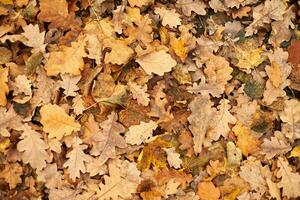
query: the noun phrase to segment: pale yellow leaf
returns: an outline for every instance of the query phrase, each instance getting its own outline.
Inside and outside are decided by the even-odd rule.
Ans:
[[[12,189],[14,189],[18,183],[21,183],[22,181],[21,177],[23,169],[20,164],[16,163],[11,163],[13,164],[7,163],[4,165],[4,169],[0,172],[0,178],[4,178],[7,183],[9,184],[9,188]]]
[[[140,145],[140,144],[145,142],[152,137],[152,135],[153,131],[158,127],[157,123],[151,120],[152,121],[146,122],[142,122],[138,125],[133,125],[129,127],[129,131],[126,134],[126,141],[128,144],[135,145]]]
[[[150,53],[146,55],[136,59],[136,60],[141,66],[145,71],[147,74],[151,75],[152,73],[156,74],[160,76],[163,76],[165,72],[169,72],[171,71],[173,67],[175,67],[177,63],[166,51],[162,50],[158,51],[155,51]]]
[[[155,13],[159,15],[162,20],[162,25],[164,26],[169,25],[170,28],[175,28],[179,25],[181,25],[181,21],[180,16],[176,11],[175,9],[169,10],[164,7],[156,7],[155,9]]]

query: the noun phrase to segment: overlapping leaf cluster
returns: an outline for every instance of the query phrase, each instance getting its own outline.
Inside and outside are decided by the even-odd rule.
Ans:
[[[127,199],[157,200],[161,199],[196,200],[239,199],[295,199],[300,197],[300,103],[299,99],[300,83],[300,34],[298,24],[299,2],[278,0],[123,0],[0,0],[0,199],[85,199],[113,200]]]

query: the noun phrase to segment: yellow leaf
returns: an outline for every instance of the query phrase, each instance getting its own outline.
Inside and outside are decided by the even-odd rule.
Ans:
[[[130,0],[128,1],[130,6],[133,7],[135,6],[140,7],[144,6],[149,5],[149,4],[154,2],[154,0]]]
[[[84,44],[83,40],[78,42],[73,42],[71,46],[71,47],[64,46],[61,51],[55,52],[51,52],[49,56],[48,62],[45,64],[45,68],[48,76],[56,76],[60,73],[63,74],[67,73],[73,75],[80,75],[80,71],[84,68],[84,63],[83,56],[85,56]]]
[[[9,184],[9,188],[12,189],[14,189],[17,185],[18,184],[22,182],[22,180],[20,176],[22,175],[22,172],[23,170],[20,164],[16,163],[11,163],[13,164],[8,163],[6,165],[5,163],[5,168],[1,170],[0,174],[0,178],[4,178],[7,183]]]
[[[300,145],[296,146],[293,148],[293,149],[290,153],[289,159],[291,157],[298,157],[300,160]]]
[[[215,187],[215,185],[211,182],[200,182],[197,187],[197,195],[199,195],[201,200],[218,200],[220,196],[220,192],[219,188]]]
[[[7,102],[6,96],[9,91],[8,84],[7,86],[8,78],[8,68],[2,68],[0,65],[0,106],[4,106],[8,103]]]
[[[151,167],[151,163],[154,167],[158,168],[162,168],[166,167],[166,155],[164,150],[163,149],[163,148],[168,147],[172,147],[171,143],[168,142],[160,138],[157,138],[157,139],[145,146],[141,152],[138,158],[138,164],[137,166],[139,170],[144,171],[150,168]]]
[[[0,4],[13,4],[13,0],[0,0]]]
[[[171,37],[170,43],[171,47],[174,51],[177,56],[183,61],[184,61],[187,56],[187,50],[185,46],[185,41],[183,39],[179,38],[177,38],[173,36],[174,37]]]
[[[284,81],[283,78],[282,73],[280,69],[280,67],[278,63],[274,61],[271,66],[267,66],[265,69],[269,77],[269,79],[275,87],[279,87],[283,82]]]
[[[251,134],[251,129],[245,126],[238,122],[232,129],[235,134],[237,137],[237,147],[240,148],[244,156],[247,156],[256,152],[259,150],[260,142],[258,139]]]
[[[74,117],[68,115],[64,110],[64,109],[56,105],[48,104],[42,107],[40,111],[41,117],[41,122],[43,126],[43,130],[47,133],[49,133],[49,138],[55,138],[60,139],[64,136],[69,135],[74,131],[79,131],[80,129],[80,124],[75,121]]]
[[[125,64],[129,61],[133,54],[133,50],[122,40],[116,40],[118,39],[113,40],[111,39],[107,39],[103,41],[104,45],[103,43],[104,48],[109,47],[107,48],[111,48],[111,51],[105,55],[105,63],[117,64],[120,65]]]
[[[6,149],[7,148],[9,147],[10,143],[10,142],[9,138],[5,138],[4,140],[0,142],[0,152],[4,152]]]
[[[169,42],[170,37],[168,31],[168,29],[162,26],[159,31],[160,37],[161,39],[161,43],[165,45]]]
[[[241,44],[237,47],[235,49],[236,57],[238,60],[238,62],[236,66],[242,69],[252,69],[256,67],[260,64],[265,60],[265,58],[262,54],[264,50],[263,47],[256,48],[254,44],[256,42],[253,40],[247,40]]]

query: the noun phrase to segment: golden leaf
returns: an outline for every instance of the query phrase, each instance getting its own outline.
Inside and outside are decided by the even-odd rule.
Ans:
[[[241,149],[243,154],[243,155],[247,156],[256,152],[259,150],[260,142],[258,139],[251,134],[251,129],[243,125],[239,122],[238,122],[232,129],[235,134],[237,137],[237,147]]]
[[[246,41],[235,48],[236,57],[238,60],[238,64],[237,62],[236,66],[242,69],[252,69],[256,67],[260,64],[265,60],[265,57],[261,55],[264,51],[263,47],[260,47],[256,48],[254,44],[255,41],[251,40],[246,40]]]
[[[6,95],[8,94],[9,90],[7,83],[8,81],[8,68],[4,68],[0,66],[0,106],[5,106],[7,103]]]
[[[43,126],[43,130],[47,133],[49,133],[49,138],[54,138],[60,139],[64,136],[69,135],[74,131],[76,131],[80,130],[80,124],[76,122],[75,121],[74,117],[69,116],[64,110],[63,108],[56,105],[51,104],[47,104],[42,107],[40,111],[41,115],[41,122]]]
[[[218,200],[220,196],[220,192],[219,188],[215,187],[215,185],[211,182],[200,182],[198,185],[197,189],[197,193],[200,197],[200,199],[205,200]]]
[[[184,61],[187,56],[187,50],[185,46],[185,41],[181,38],[177,38],[174,36],[172,37],[171,37],[170,41],[170,45],[172,49],[173,49],[175,53],[181,60],[182,61]]]
[[[84,44],[83,40],[78,42],[73,42],[71,46],[72,47],[63,46],[63,47],[61,51],[51,52],[49,56],[48,62],[45,64],[45,68],[48,76],[56,76],[60,73],[64,74],[68,73],[72,75],[80,75],[80,71],[84,68],[84,63],[83,56],[85,56]]]
[[[298,146],[295,146],[291,152],[290,153],[289,159],[291,157],[298,157],[300,160],[300,145],[296,145]]]
[[[0,0],[0,4],[13,4],[13,0]]]
[[[23,170],[20,164],[16,163],[12,163],[12,164],[7,163],[5,166],[4,171],[3,169],[0,173],[0,178],[4,178],[7,183],[9,184],[9,188],[11,189],[15,188],[17,184],[22,182],[21,175]]]

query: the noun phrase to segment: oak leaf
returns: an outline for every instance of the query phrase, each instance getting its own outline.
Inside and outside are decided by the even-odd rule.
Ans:
[[[179,7],[181,7],[183,14],[189,17],[190,15],[191,17],[192,12],[194,12],[199,15],[205,15],[206,13],[206,12],[205,8],[207,7],[205,3],[203,1],[197,0],[180,0],[175,4]]]
[[[49,189],[55,188],[57,187],[61,187],[62,183],[62,174],[58,171],[56,162],[52,164],[48,164],[43,170],[39,171],[37,171],[37,180],[43,182],[45,182],[46,187]]]
[[[261,146],[263,155],[264,153],[267,159],[271,159],[275,156],[278,155],[282,155],[286,153],[291,150],[291,146],[285,141],[281,140],[280,138],[276,137],[276,133],[275,132],[275,137],[271,137],[270,140],[266,139],[264,139],[262,144]]]
[[[154,2],[154,0],[130,0],[128,1],[130,6],[132,7],[136,6],[139,7],[146,6]]]
[[[138,83],[132,82],[128,82],[129,89],[131,92],[133,96],[133,99],[136,99],[138,103],[144,106],[148,106],[148,105],[150,101],[149,96],[150,96],[147,92],[147,85],[143,85],[143,86],[136,84]]]
[[[299,196],[300,196],[300,189],[299,191],[300,185],[300,174],[296,173],[298,172],[293,172],[292,168],[291,167],[288,162],[284,158],[280,157],[279,157],[277,161],[277,165],[279,169],[277,172],[276,176],[279,178],[281,178],[280,182],[278,184],[279,187],[282,188],[282,195],[286,196],[289,198],[295,198]]]
[[[155,51],[138,58],[136,60],[145,71],[147,74],[151,75],[152,73],[156,74],[160,76],[163,76],[165,72],[169,72],[173,69],[172,68],[176,66],[177,62],[164,50],[158,50],[160,51]]]
[[[152,135],[153,131],[158,127],[157,123],[151,120],[148,122],[143,122],[143,121],[138,125],[136,125],[130,126],[128,131],[125,136],[126,136],[126,141],[128,144],[135,145],[140,145],[141,143],[145,143],[146,141],[152,137]]]
[[[50,52],[48,60],[45,65],[45,67],[48,76],[56,76],[60,73],[63,74],[67,73],[73,75],[80,75],[80,71],[82,70],[84,66],[84,62],[83,58],[86,54],[84,48],[84,41],[80,41],[76,42],[72,42],[71,47],[63,46],[61,50],[59,51]]]
[[[108,163],[109,173],[110,176],[106,175],[104,176],[104,180],[105,184],[101,183],[99,187],[101,189],[97,193],[96,197],[99,199],[108,200],[112,199],[113,200],[117,200],[121,198],[124,199],[131,199],[132,194],[136,192],[136,189],[138,185],[141,180],[140,176],[140,172],[137,168],[135,164],[128,161],[127,160],[123,161],[117,159],[112,161]]]
[[[69,158],[64,164],[63,166],[66,168],[72,180],[75,181],[77,177],[80,177],[80,172],[85,173],[86,171],[86,166],[85,164],[90,161],[90,157],[89,155],[84,153],[84,151],[88,146],[84,144],[82,144],[82,140],[79,137],[75,136],[72,141],[72,149],[71,151],[67,153],[66,157]]]
[[[46,160],[49,160],[50,157],[46,151],[49,147],[47,143],[43,140],[41,138],[41,134],[32,129],[28,124],[24,124],[23,128],[22,126],[23,131],[22,135],[20,137],[21,141],[19,141],[17,145],[17,150],[22,153],[21,154],[22,161],[25,163],[29,163],[32,167],[38,169],[36,170],[41,170],[46,167]]]
[[[40,12],[38,16],[38,19],[42,21],[48,22],[52,22],[55,21],[60,18],[66,18],[68,15],[68,4],[66,0],[56,0],[50,1],[46,0],[42,0],[38,3],[40,3]]]
[[[164,149],[167,154],[167,158],[168,164],[172,167],[176,169],[179,169],[181,167],[182,161],[180,158],[180,154],[176,152],[174,147],[170,148],[164,148]]]
[[[50,138],[54,138],[60,139],[65,136],[69,135],[74,131],[79,131],[80,129],[80,124],[75,121],[74,117],[70,116],[65,112],[63,108],[57,105],[49,104],[42,106],[42,107],[40,111],[41,117],[41,121],[40,121],[43,126],[43,130],[50,135],[47,136]]]
[[[64,75],[61,75],[62,81],[59,82],[61,88],[65,89],[64,90],[65,97],[72,96],[74,96],[73,97],[77,95],[76,91],[80,89],[79,88],[77,85],[81,78],[81,76],[71,76],[66,74],[62,74]]]
[[[155,8],[155,13],[159,15],[162,20],[162,25],[164,26],[169,25],[170,28],[175,28],[179,25],[181,25],[181,21],[180,16],[176,11],[175,9],[169,10],[163,7],[159,7]]]
[[[32,97],[32,90],[31,88],[32,84],[30,80],[24,75],[18,75],[15,79],[14,83],[12,84],[14,92],[13,93],[14,97],[14,101],[18,103],[23,104],[29,101]]]
[[[94,143],[90,153],[95,156],[99,156],[99,158],[101,162],[99,162],[103,164],[110,158],[115,158],[116,154],[116,148],[124,148],[126,147],[126,143],[124,139],[120,134],[120,133],[124,133],[125,129],[121,124],[117,122],[117,114],[113,111],[108,117],[108,119],[104,121],[99,126],[103,129],[93,136],[93,139]]]
[[[1,115],[0,122],[0,135],[9,137],[10,133],[9,134],[10,129],[19,130],[20,132],[22,125],[21,119],[22,120],[21,116],[16,113],[12,105],[7,111],[5,108],[0,107],[0,117]]]

